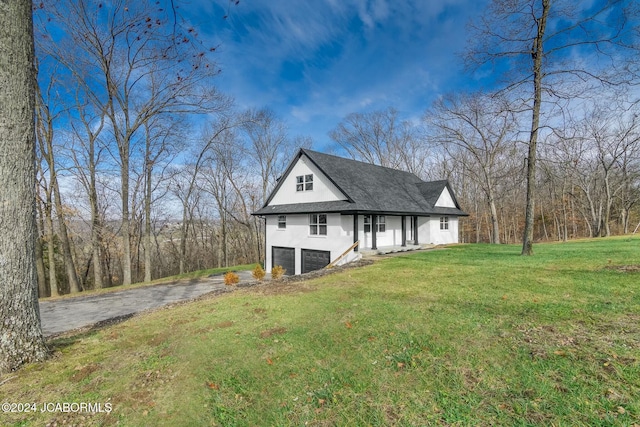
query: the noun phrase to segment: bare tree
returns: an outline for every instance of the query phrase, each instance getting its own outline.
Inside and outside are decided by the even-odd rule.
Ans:
[[[85,95],[98,110],[105,111],[109,124],[108,130],[113,143],[115,161],[120,170],[120,181],[123,260],[123,284],[132,282],[131,220],[130,197],[131,163],[135,144],[144,144],[144,126],[153,118],[159,116],[210,112],[220,107],[220,97],[210,79],[219,73],[209,57],[216,47],[206,47],[197,41],[195,29],[177,27],[174,14],[146,2],[131,3],[122,0],[106,3],[95,0],[60,1],[54,5],[45,7],[49,19],[42,21],[49,28],[62,25],[65,29],[64,37],[51,44],[49,50],[84,86]]]
[[[179,261],[181,275],[186,271],[186,262],[187,240],[196,204],[193,199],[198,195],[201,186],[197,185],[201,174],[201,169],[206,165],[211,154],[212,147],[219,142],[218,140],[224,133],[237,126],[237,122],[226,116],[220,116],[218,120],[211,123],[209,128],[202,139],[202,144],[197,147],[192,147],[190,158],[195,160],[189,162],[184,165],[179,172],[172,174],[171,185],[172,191],[182,204],[182,218],[180,238]]]
[[[493,0],[484,14],[475,21],[471,28],[471,36],[466,58],[468,66],[480,68],[490,66],[504,70],[506,90],[522,90],[527,96],[531,113],[527,161],[527,198],[522,255],[533,255],[533,234],[537,148],[543,108],[543,103],[577,95],[576,90],[595,85],[622,85],[637,77],[638,68],[631,56],[636,52],[636,18],[637,8],[631,0],[609,0],[594,5],[578,3],[570,0]],[[575,81],[572,92],[563,92],[559,82]],[[585,55],[589,60],[580,61]]]
[[[55,83],[54,71],[53,70],[43,91],[37,84],[36,89],[36,137],[40,153],[47,166],[49,175],[48,180],[47,203],[51,202],[51,195],[53,197],[60,241],[63,251],[64,265],[70,293],[76,293],[81,291],[81,286],[78,277],[71,247],[72,243],[68,233],[58,178],[58,168],[54,154],[55,146],[55,122],[59,119],[61,112],[58,107],[60,103],[56,95],[52,94]],[[51,207],[46,208],[50,215]]]
[[[546,151],[551,156],[550,160],[561,163],[566,170],[571,172],[571,181],[580,191],[579,195],[574,193],[574,197],[582,207],[583,215],[587,218],[591,236],[611,236],[611,216],[616,200],[620,200],[623,219],[628,216],[629,209],[638,201],[633,195],[634,178],[639,173],[638,166],[640,159],[640,122],[636,114],[617,107],[614,101],[603,104],[597,104],[585,112],[583,116],[571,120],[563,132],[557,131],[553,148],[549,147]]]
[[[500,244],[500,229],[497,207],[497,191],[504,177],[514,172],[513,158],[516,152],[517,132],[517,118],[507,100],[480,94],[465,96],[450,96],[439,99],[425,115],[425,120],[431,131],[430,137],[434,143],[440,145],[454,159],[461,149],[469,155],[460,157],[464,172],[477,182],[485,195],[490,214],[492,232],[490,242]]]
[[[77,120],[71,121],[72,135],[72,144],[69,151],[75,167],[73,169],[77,179],[85,191],[90,211],[91,243],[91,248],[93,268],[93,287],[99,289],[105,286],[105,278],[103,254],[102,231],[104,219],[101,214],[101,209],[98,195],[99,169],[105,146],[98,140],[105,126],[106,114],[105,109],[94,111],[92,104],[83,99],[80,91],[76,91],[74,108],[77,113]]]
[[[0,206],[0,306],[0,373],[15,370],[25,363],[43,360],[48,353],[42,334],[37,297],[37,278],[35,264],[36,225],[35,220],[35,134],[34,130],[35,86],[34,49],[31,2],[23,0],[0,3]]]
[[[349,153],[351,157],[357,160],[392,168],[406,170],[420,176],[424,176],[425,172],[424,168],[426,155],[425,145],[418,139],[416,127],[411,122],[399,120],[397,109],[390,107],[386,109],[365,113],[351,113],[346,117],[329,133],[330,137]]]
[[[265,203],[268,191],[274,187],[276,180],[293,153],[295,148],[288,138],[286,128],[283,122],[279,120],[272,110],[264,108],[259,110],[249,110],[244,114],[242,128],[248,139],[245,149],[248,156],[259,169],[262,182],[262,192],[260,202]]]

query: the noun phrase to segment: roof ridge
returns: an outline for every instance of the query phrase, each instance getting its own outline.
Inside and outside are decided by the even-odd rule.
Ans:
[[[373,163],[368,162],[340,156],[333,154],[325,153],[320,151],[304,148],[299,149],[304,153],[320,154],[320,155],[332,157],[341,161],[345,161],[358,163],[369,167],[373,167],[385,169],[390,170],[397,173],[398,172],[412,175],[424,182],[432,182],[430,181],[424,181],[419,177],[413,173],[408,171],[387,166],[380,165]]]

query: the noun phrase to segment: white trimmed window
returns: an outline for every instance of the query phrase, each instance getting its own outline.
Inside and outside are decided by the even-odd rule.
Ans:
[[[286,229],[286,216],[284,215],[279,215],[278,218],[278,229]]]
[[[444,217],[440,217],[440,229],[443,230],[448,230],[449,228],[449,217],[445,216]]]
[[[377,217],[377,232],[378,232],[382,233],[386,231],[386,219],[384,215],[381,215]]]
[[[309,214],[310,235],[327,235],[327,214]]]
[[[296,191],[300,192],[303,191],[312,191],[313,189],[313,174],[308,174],[306,175],[296,176]]]
[[[380,233],[386,231],[386,219],[384,215],[379,215],[381,216],[377,216],[377,218],[376,231]],[[371,215],[365,215],[364,218],[364,232],[367,233],[371,232]]]

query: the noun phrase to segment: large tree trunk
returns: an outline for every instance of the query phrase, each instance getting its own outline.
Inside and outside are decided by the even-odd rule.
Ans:
[[[25,0],[0,1],[0,237],[0,319],[0,373],[15,370],[24,363],[43,360],[48,354],[42,333],[37,296],[37,279],[35,265],[36,224],[35,219],[35,131],[34,127],[35,83],[34,54],[31,1]]]
[[[525,224],[523,236],[523,242],[522,255],[533,255],[533,241],[534,221],[536,160],[537,156],[537,141],[539,130],[541,104],[542,100],[542,72],[543,50],[543,42],[550,5],[550,0],[542,0],[542,15],[537,21],[537,34],[532,47],[534,98],[530,136],[528,147],[526,197]]]

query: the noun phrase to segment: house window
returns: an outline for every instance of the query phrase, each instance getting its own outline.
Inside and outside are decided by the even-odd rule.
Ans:
[[[313,174],[310,174],[302,176],[297,176],[296,179],[296,191],[300,192],[301,191],[312,191],[313,189]]]
[[[448,230],[449,228],[449,217],[443,216],[445,217],[440,217],[440,229],[443,230]]]
[[[327,214],[310,214],[309,217],[310,231],[310,235],[327,235]]]
[[[286,229],[286,217],[285,215],[282,215],[278,216],[278,229]]]
[[[377,216],[377,220],[376,229],[377,232],[385,232],[386,230],[386,219],[384,215],[379,215],[381,216]],[[365,215],[364,218],[364,232],[366,233],[371,232],[371,216],[369,215]]]

